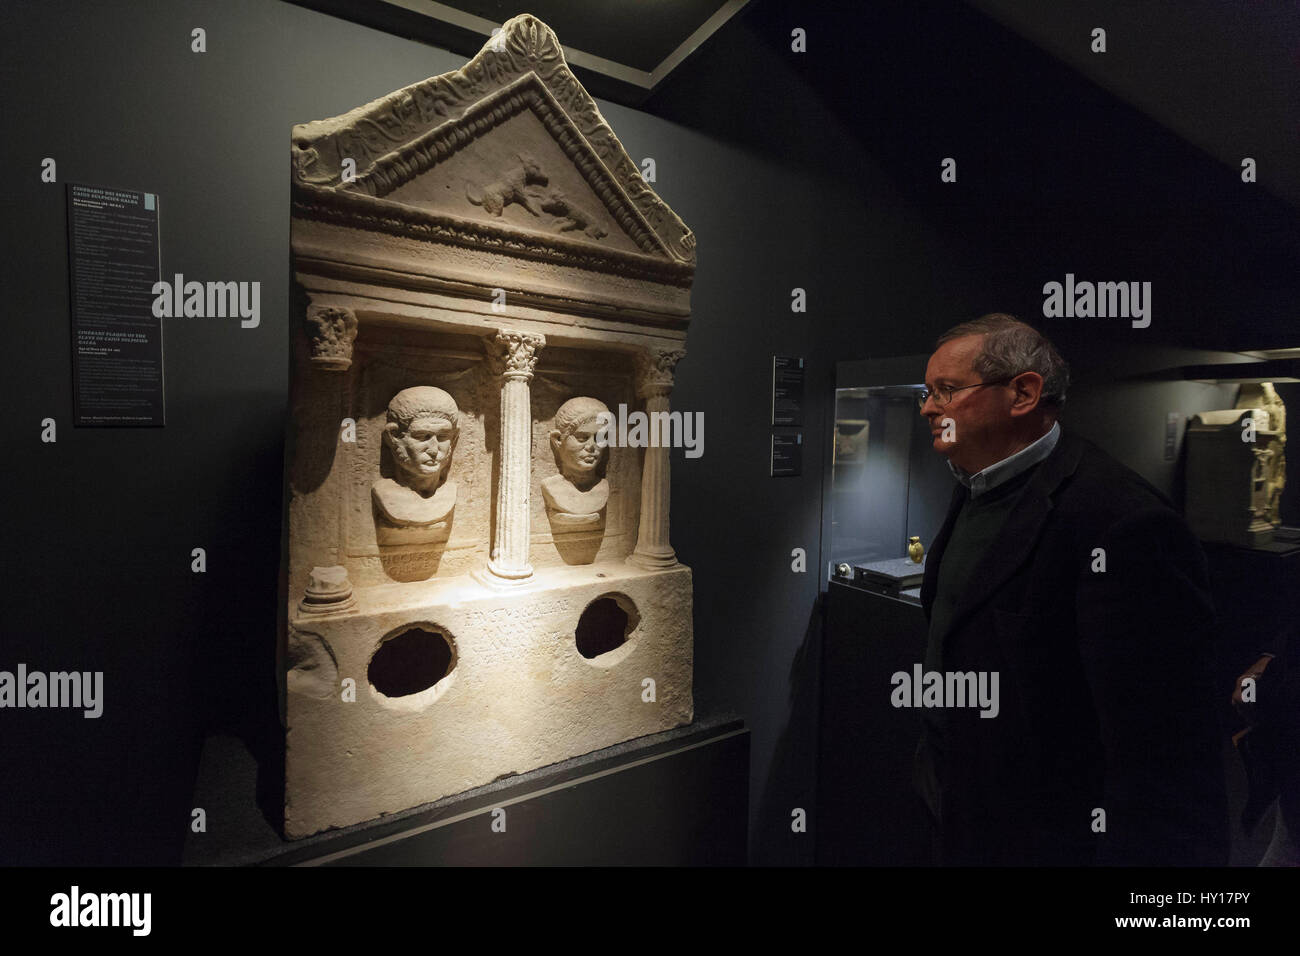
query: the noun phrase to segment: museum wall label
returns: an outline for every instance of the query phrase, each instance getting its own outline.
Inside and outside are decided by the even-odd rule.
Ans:
[[[71,305],[74,421],[79,426],[164,426],[165,418],[162,323],[147,291],[158,281],[160,270],[158,195],[154,193],[78,184],[67,184],[68,236]]]

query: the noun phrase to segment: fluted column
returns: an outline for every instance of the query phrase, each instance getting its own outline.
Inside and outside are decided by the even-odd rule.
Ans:
[[[537,361],[537,354],[546,343],[543,335],[501,329],[488,343],[493,370],[503,378],[500,405],[500,442],[499,449],[500,477],[495,506],[496,523],[493,546],[487,568],[492,577],[504,582],[516,582],[530,577],[533,570],[529,560],[530,528],[530,495],[532,447],[530,383]]]
[[[678,563],[669,538],[670,476],[669,448],[654,439],[645,450],[641,480],[641,501],[637,543],[628,561],[637,566],[649,569],[668,568]],[[656,413],[662,413],[662,420],[667,421],[675,365],[686,355],[684,349],[652,349],[638,356],[637,393],[644,401],[651,434],[655,434]]]

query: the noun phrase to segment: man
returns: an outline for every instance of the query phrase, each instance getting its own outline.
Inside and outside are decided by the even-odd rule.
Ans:
[[[1300,666],[1300,621],[1291,621],[1275,634],[1260,657],[1236,680],[1231,701],[1246,727],[1233,738],[1244,760],[1249,791],[1241,819],[1248,832],[1257,824],[1268,807],[1276,801],[1274,834],[1259,866],[1300,866]]]
[[[934,818],[938,861],[946,865],[1226,865],[1227,827],[1221,744],[1208,663],[1214,617],[1204,556],[1195,538],[1164,496],[1132,471],[1058,423],[1069,371],[1050,341],[1009,315],[992,314],[954,328],[941,337],[927,367],[922,412],[930,424],[935,450],[945,456],[958,482],[946,520],[928,555],[921,597],[930,625],[925,671],[998,674],[999,702],[991,719],[974,707],[928,708],[916,762],[917,784]]]

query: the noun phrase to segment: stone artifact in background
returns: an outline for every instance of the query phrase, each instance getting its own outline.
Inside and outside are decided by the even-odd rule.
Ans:
[[[1280,500],[1285,481],[1285,455],[1286,433],[1285,408],[1272,383],[1242,384],[1234,409],[1201,412],[1190,420],[1187,432],[1187,483],[1186,516],[1193,531],[1203,540],[1257,548],[1272,542],[1274,529],[1280,524]]]
[[[1286,469],[1285,448],[1287,442],[1285,406],[1272,383],[1246,383],[1241,386],[1236,404],[1236,408],[1258,408],[1265,411],[1269,418],[1268,429],[1275,437],[1264,474],[1267,491],[1266,503],[1264,507],[1266,520],[1275,526],[1280,524],[1280,503],[1285,484]]]
[[[294,287],[290,422],[286,449],[288,541],[280,651],[286,742],[285,834],[291,838],[361,822],[692,720],[692,576],[670,545],[668,448],[592,447],[596,414],[622,406],[668,416],[676,364],[683,357],[695,264],[695,237],[650,188],[568,66],[553,32],[530,15],[513,18],[463,69],[414,84],[336,117],[293,128],[291,245]]]

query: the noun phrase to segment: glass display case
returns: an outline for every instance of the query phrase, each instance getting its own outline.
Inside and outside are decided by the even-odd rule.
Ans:
[[[954,483],[944,457],[933,449],[928,423],[919,413],[918,397],[923,387],[920,383],[843,385],[835,390],[835,415],[829,500],[829,568],[832,579],[917,604],[925,553],[944,520]]]

